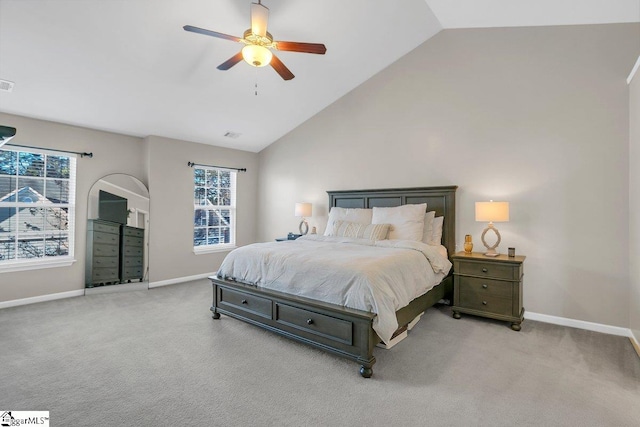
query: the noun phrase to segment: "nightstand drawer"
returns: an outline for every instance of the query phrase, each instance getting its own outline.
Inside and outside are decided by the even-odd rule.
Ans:
[[[457,274],[470,275],[484,277],[489,277],[498,279],[513,280],[519,280],[518,274],[519,268],[513,265],[489,262],[458,261],[458,267]]]
[[[508,282],[496,280],[471,277],[460,277],[458,282],[460,287],[459,292],[468,296],[476,296],[480,298],[486,295],[507,298],[511,298],[513,291],[513,282]]]
[[[512,300],[507,298],[499,297],[491,295],[486,295],[482,296],[471,293],[461,293],[460,298],[460,306],[485,312],[508,316],[512,316]]]

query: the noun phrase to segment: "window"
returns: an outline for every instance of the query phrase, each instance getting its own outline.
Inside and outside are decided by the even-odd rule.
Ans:
[[[0,271],[12,271],[61,265],[68,265],[73,262],[75,199],[75,177],[76,157],[53,152],[35,151],[17,151],[5,148],[0,150]]]
[[[195,253],[229,249],[235,247],[236,201],[236,180],[237,172],[221,168],[196,167],[194,171],[194,231],[193,240]]]

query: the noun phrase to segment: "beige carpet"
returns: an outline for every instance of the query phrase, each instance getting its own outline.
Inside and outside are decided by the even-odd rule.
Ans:
[[[640,426],[640,362],[628,339],[525,320],[521,332],[513,332],[506,323],[465,316],[459,320],[451,318],[449,306],[432,307],[405,340],[390,350],[376,349],[373,379],[360,378],[357,364],[294,342],[228,317],[213,321],[210,316],[211,288],[205,280],[142,291],[81,297],[0,310],[0,410],[50,410],[51,426],[110,426],[117,425],[158,426],[298,426],[315,425],[338,426],[426,425],[443,426]]]

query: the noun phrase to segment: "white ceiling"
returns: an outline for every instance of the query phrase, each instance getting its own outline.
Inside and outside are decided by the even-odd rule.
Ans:
[[[16,82],[12,93],[0,92],[0,111],[137,136],[155,135],[258,152],[444,28],[458,28],[590,24],[640,21],[640,0],[370,0],[321,0],[317,1],[263,0],[270,10],[269,31],[278,40],[324,43],[328,48],[325,56],[287,52],[275,52],[297,77],[285,83],[270,67],[257,69],[242,62],[228,71],[220,71],[215,68],[240,50],[241,44],[183,31],[182,26],[187,24],[239,36],[249,27],[250,0],[0,0],[0,79]],[[241,133],[238,139],[223,137],[227,131]]]

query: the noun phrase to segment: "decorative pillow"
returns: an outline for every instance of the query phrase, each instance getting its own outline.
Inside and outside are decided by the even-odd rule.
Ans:
[[[428,244],[432,241],[433,227],[433,223],[435,216],[435,211],[430,211],[425,213],[424,220],[424,226],[423,235],[421,241],[424,243]]]
[[[332,207],[330,211],[327,226],[324,233],[324,236],[332,236],[335,221],[347,221],[367,225],[372,223],[372,209],[350,208]]]
[[[426,203],[421,204],[409,204],[395,207],[383,208],[373,207],[372,224],[391,224],[388,235],[388,239],[393,239],[421,241],[423,235],[424,225],[424,219],[426,208]]]
[[[442,240],[443,226],[444,216],[435,217],[433,223],[433,230],[431,240],[428,244],[438,246],[442,245]]]
[[[333,236],[353,238],[362,238],[376,241],[379,240],[385,240],[387,236],[390,226],[389,224],[368,224],[368,225],[346,221],[339,220],[334,222],[333,227]]]

